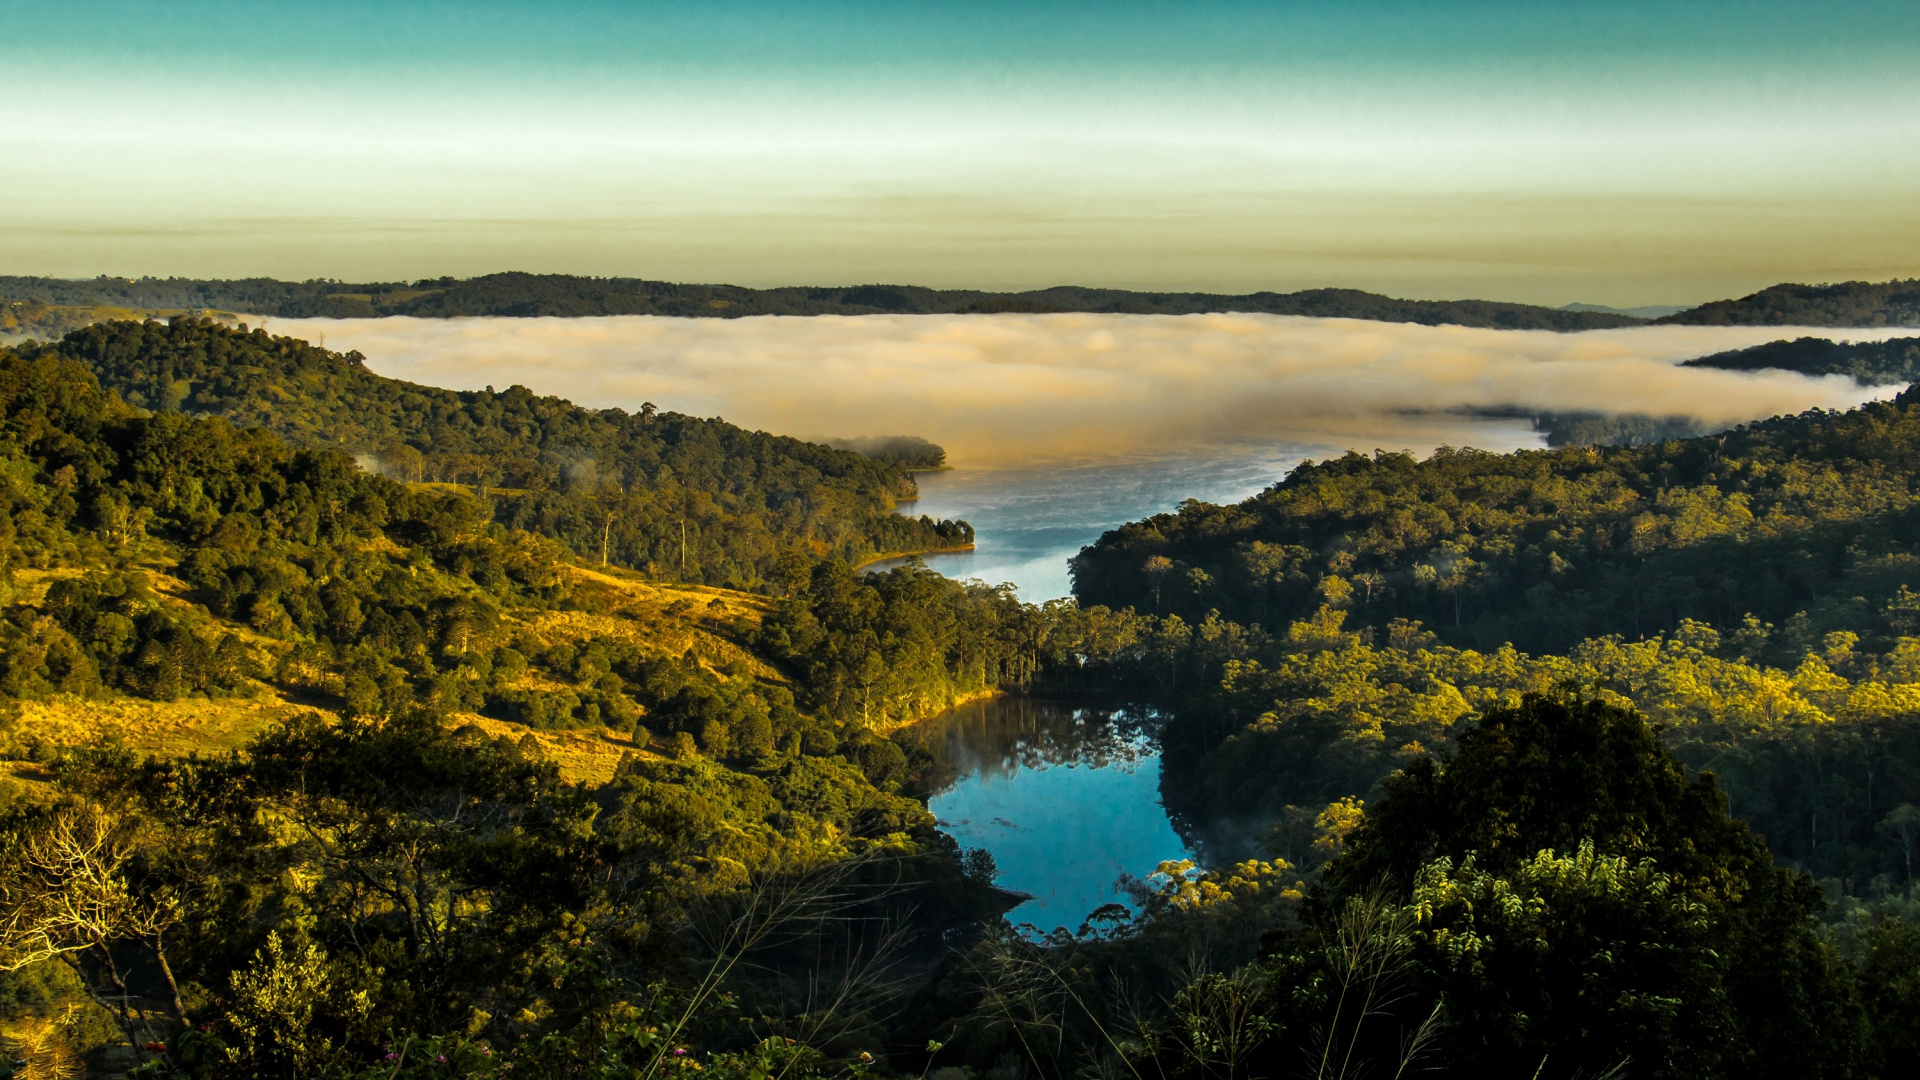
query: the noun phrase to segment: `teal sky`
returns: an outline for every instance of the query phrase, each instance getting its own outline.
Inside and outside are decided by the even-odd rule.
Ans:
[[[766,284],[890,281],[1006,288],[1065,283],[1242,290],[1344,284],[1407,295],[1629,304],[1697,301],[1783,281],[1920,274],[1920,4],[1883,2],[1060,4],[770,3],[0,3],[0,87],[10,105],[0,169],[0,273],[399,278],[521,269]]]

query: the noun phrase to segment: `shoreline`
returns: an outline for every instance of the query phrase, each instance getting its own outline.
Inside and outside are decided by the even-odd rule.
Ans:
[[[975,543],[956,546],[874,554],[851,567],[856,572],[875,564],[891,560],[932,555],[955,554],[970,552],[976,549]]]
[[[969,704],[1011,695],[1018,692],[996,687],[987,687],[952,699],[945,705],[933,712],[910,720],[904,720],[874,726],[869,729],[879,734],[890,735],[895,732],[928,724],[938,717]]]

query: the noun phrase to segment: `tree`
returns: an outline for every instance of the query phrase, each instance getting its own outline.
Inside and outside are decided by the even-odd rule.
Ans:
[[[1162,585],[1166,576],[1173,568],[1173,561],[1164,555],[1154,555],[1147,559],[1142,569],[1153,591],[1155,611],[1159,611]]]
[[[1435,1002],[1450,1019],[1441,1038],[1442,1056],[1462,1075],[1532,1074],[1543,1062],[1606,1064],[1629,1056],[1637,1076],[1841,1075],[1854,1037],[1837,959],[1814,937],[1811,917],[1823,904],[1811,880],[1776,868],[1765,846],[1735,819],[1711,776],[1691,777],[1638,714],[1599,701],[1529,694],[1517,707],[1489,709],[1452,751],[1416,759],[1385,783],[1386,797],[1369,806],[1311,905],[1321,926],[1346,904],[1380,894],[1407,906],[1421,937],[1425,996],[1406,1018],[1410,1026]]]
[[[105,811],[87,804],[61,808],[45,820],[18,827],[0,853],[0,971],[14,971],[56,958],[74,969],[93,998],[117,1017],[130,1042],[139,1043],[136,1032],[150,1029],[150,1020],[135,1002],[117,948],[130,944],[149,950],[169,987],[174,1020],[184,1024],[187,1018],[163,938],[181,917],[177,899],[165,892],[142,892],[128,878],[139,851],[131,829],[118,823]],[[113,984],[106,989],[93,976],[97,969]]]
[[[1902,851],[1907,881],[1913,881],[1913,851],[1916,841],[1920,841],[1920,808],[1912,804],[1902,804],[1887,814],[1875,828],[1898,843]]]

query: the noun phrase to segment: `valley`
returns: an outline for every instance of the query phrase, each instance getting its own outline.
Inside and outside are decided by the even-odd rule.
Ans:
[[[88,1017],[82,1043],[100,1069],[278,1074],[322,1053],[340,1069],[377,1070],[378,1024],[403,1026],[472,1075],[505,1075],[486,1059],[518,1046],[517,1071],[567,1076],[587,1043],[628,1070],[658,1070],[684,1043],[729,1076],[868,1057],[902,1076],[943,1059],[982,1074],[1010,1055],[1051,1070],[1096,1054],[1125,999],[1052,994],[1033,979],[1125,979],[1147,996],[1149,1030],[1214,1023],[1196,999],[1215,978],[1313,978],[1346,919],[1372,910],[1421,973],[1414,996],[1484,1017],[1437,1034],[1457,1059],[1502,1063],[1600,1036],[1532,1035],[1474,1048],[1510,1006],[1441,944],[1470,929],[1498,952],[1545,930],[1485,922],[1483,895],[1527,894],[1567,964],[1713,937],[1768,962],[1609,968],[1614,984],[1725,997],[1719,1019],[1676,1015],[1666,1041],[1715,1023],[1801,1063],[1896,1046],[1915,901],[1910,859],[1920,792],[1920,605],[1914,579],[1917,403],[1852,382],[1858,405],[1755,420],[1709,436],[1554,448],[1534,421],[1479,411],[1381,415],[1378,437],[1433,439],[1432,453],[1353,452],[1325,439],[1170,441],[1148,451],[933,471],[655,407],[588,409],[529,388],[445,389],[375,375],[365,358],[250,329],[184,317],[169,324],[106,322],[3,353],[7,579],[0,654],[9,868],[4,993]],[[93,835],[121,917],[160,931],[88,934],[55,917],[80,881],[44,852]],[[1313,998],[1258,1000],[1271,1054],[1293,1052],[1325,1018]],[[1347,1031],[1370,1059],[1386,1061],[1420,1017],[1391,1013]],[[254,979],[306,979],[314,1013],[288,1028]],[[757,1011],[747,1040],[710,1011],[740,1000]],[[829,976],[846,988],[825,1016],[803,986]],[[1609,904],[1607,921],[1574,931],[1556,911]],[[298,1030],[332,1048],[295,1051],[253,1032]],[[1558,968],[1506,974],[1547,1001]],[[1192,1048],[1120,1050],[1180,1071]],[[1829,1010],[1857,999],[1864,1027],[1834,1028]],[[1026,1023],[1053,1031],[1054,1050],[1021,1048]]]

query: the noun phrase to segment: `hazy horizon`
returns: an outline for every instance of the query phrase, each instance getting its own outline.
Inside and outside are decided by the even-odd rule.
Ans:
[[[0,227],[0,274],[388,279],[521,269],[750,285],[878,281],[1015,290],[1060,284],[1230,292],[1345,286],[1415,299],[1484,298],[1543,304],[1688,305],[1786,282],[1920,276],[1918,7],[1881,0],[1554,4],[1370,2],[884,6],[860,1],[534,4],[526,0],[405,5],[77,0],[10,7],[0,80],[14,106],[1,176],[11,211]]]

